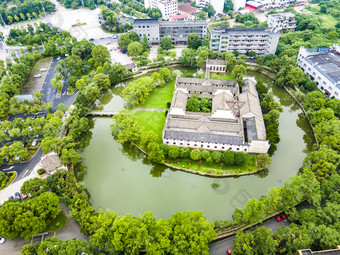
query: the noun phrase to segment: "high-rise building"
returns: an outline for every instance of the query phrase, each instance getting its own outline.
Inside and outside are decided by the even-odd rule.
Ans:
[[[262,28],[225,28],[224,27],[217,29],[210,29],[210,48],[216,51],[223,52],[230,52],[237,51],[242,54],[252,51],[256,52],[256,54],[260,55],[275,54],[280,35],[280,33],[270,29]]]
[[[279,30],[285,31],[288,30],[295,31],[296,27],[296,23],[295,16],[293,13],[287,12],[283,12],[285,13],[280,13],[268,15],[267,23],[269,28],[273,28]]]
[[[177,12],[178,4],[178,0],[145,0],[144,3],[145,8],[156,8],[160,9],[163,18],[167,18],[172,14],[176,14]]]

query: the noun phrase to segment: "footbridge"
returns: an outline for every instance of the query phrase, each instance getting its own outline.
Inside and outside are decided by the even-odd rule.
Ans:
[[[119,114],[119,112],[117,111],[102,111],[98,110],[100,111],[90,111],[88,114],[88,116],[100,116],[109,117]]]

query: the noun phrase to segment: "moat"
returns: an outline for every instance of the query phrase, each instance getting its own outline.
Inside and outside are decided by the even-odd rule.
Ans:
[[[239,178],[210,178],[172,170],[163,166],[150,163],[146,157],[135,148],[123,146],[112,138],[110,126],[113,122],[111,118],[93,118],[94,126],[91,130],[92,136],[89,144],[81,154],[88,169],[88,172],[84,180],[91,194],[91,201],[95,208],[110,208],[120,215],[128,213],[135,215],[141,214],[146,211],[153,211],[156,217],[168,218],[177,211],[190,210],[200,210],[210,220],[223,219],[230,219],[235,208],[244,206],[248,199],[254,197],[258,198],[272,187],[281,186],[284,182],[289,180],[289,176],[295,176],[302,164],[303,160],[314,142],[311,130],[301,110],[293,100],[284,90],[273,85],[273,81],[264,75],[249,71],[248,76],[254,76],[271,88],[276,100],[284,107],[279,120],[279,127],[281,140],[277,150],[272,158],[273,163],[269,168],[269,172],[263,172],[259,175],[244,176]],[[130,81],[126,81],[113,89],[103,96],[100,101],[104,110],[115,111],[124,109],[124,102],[120,95],[123,87]],[[196,72],[196,70],[181,68],[174,68],[183,72]],[[217,183],[221,186],[216,189],[211,188],[211,183]]]

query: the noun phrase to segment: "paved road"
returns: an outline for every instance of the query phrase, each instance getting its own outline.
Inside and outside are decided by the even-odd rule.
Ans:
[[[213,243],[209,245],[209,254],[212,255],[225,255],[227,250],[231,249],[234,247],[233,240],[235,239],[235,235],[231,237],[214,243]],[[251,229],[250,231],[252,231],[256,230],[256,228],[263,226],[267,228],[272,230],[273,233],[276,232],[279,227],[283,226],[288,227],[291,223],[288,219],[281,222],[276,222],[275,218],[273,218],[260,225],[259,225]],[[307,209],[311,207],[311,205],[306,202],[297,206],[296,209],[299,211],[303,209]]]

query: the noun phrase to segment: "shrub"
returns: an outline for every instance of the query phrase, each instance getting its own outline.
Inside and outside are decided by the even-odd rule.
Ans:
[[[170,147],[168,153],[168,157],[172,159],[175,159],[179,157],[180,153],[179,148],[175,145],[174,145]]]
[[[162,143],[161,145],[160,143],[160,148],[163,152],[166,157],[168,155],[169,147],[170,149],[169,145]]]
[[[201,158],[201,151],[199,149],[195,149],[193,150],[192,150],[190,154],[190,158],[193,160],[200,160]]]
[[[212,160],[217,163],[220,163],[221,159],[222,153],[218,151],[214,151],[212,154]]]
[[[233,151],[229,150],[224,152],[223,151],[222,157],[222,161],[227,165],[234,165],[235,163],[235,158],[234,154],[235,154]]]
[[[246,159],[245,154],[242,152],[236,152],[235,155],[235,164],[238,165],[243,165],[245,163]]]
[[[191,149],[187,147],[184,147],[180,148],[180,157],[183,159],[188,158],[190,157]]]
[[[208,165],[212,165],[213,164],[213,160],[212,157],[208,157],[206,160],[206,162]]]
[[[210,157],[210,152],[206,150],[202,150],[204,151],[201,151],[201,155],[203,159],[208,159],[206,158]]]
[[[45,173],[45,170],[41,168],[42,169],[38,169],[37,172],[40,176],[41,175]]]
[[[167,102],[167,108],[170,108],[171,104],[171,102]]]

